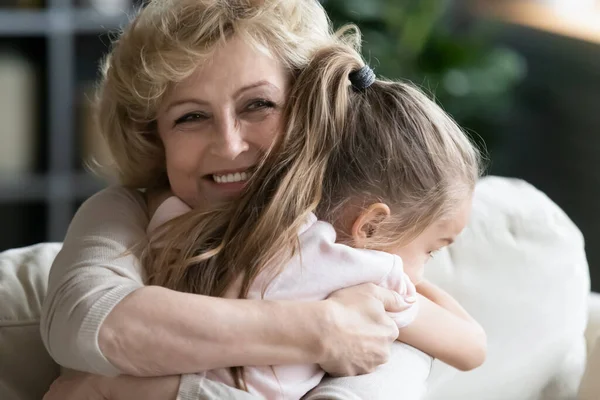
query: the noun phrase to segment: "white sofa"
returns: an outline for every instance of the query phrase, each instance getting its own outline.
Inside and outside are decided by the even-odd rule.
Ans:
[[[427,268],[428,277],[449,291],[482,323],[488,334],[489,342],[488,361],[480,368],[470,373],[461,373],[436,361],[430,375],[426,400],[560,400],[575,399],[581,386],[580,400],[600,399],[600,344],[594,349],[592,345],[600,331],[600,301],[597,295],[589,294],[589,277],[582,235],[562,211],[543,194],[523,181],[489,177],[479,183],[476,192],[472,217],[468,227],[455,244],[435,258]],[[39,336],[38,327],[41,300],[45,294],[48,269],[61,244],[42,244],[0,253],[0,400],[39,400],[59,370],[45,351]],[[590,357],[586,373],[586,325]]]

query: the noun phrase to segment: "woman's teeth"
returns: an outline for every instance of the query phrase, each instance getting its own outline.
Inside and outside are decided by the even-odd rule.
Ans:
[[[244,182],[248,180],[250,176],[250,174],[246,172],[242,172],[240,173],[221,175],[213,175],[213,178],[215,182],[220,183],[231,183]]]

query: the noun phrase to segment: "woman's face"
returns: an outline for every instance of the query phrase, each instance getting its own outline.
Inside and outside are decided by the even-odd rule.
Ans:
[[[211,59],[195,71],[193,75],[173,88],[162,103],[157,116],[158,131],[166,151],[166,167],[172,192],[192,207],[208,206],[239,195],[242,191],[252,169],[282,130],[284,126],[282,118],[290,76],[281,64],[268,55],[258,52],[239,39],[233,38],[223,46],[218,48]]]

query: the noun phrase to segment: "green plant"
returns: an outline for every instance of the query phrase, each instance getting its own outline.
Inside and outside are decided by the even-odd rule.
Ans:
[[[488,32],[474,24],[467,29],[452,27],[454,2],[441,0],[325,0],[324,5],[336,27],[352,21],[359,26],[363,35],[363,54],[379,76],[395,79],[401,78],[411,80],[433,94],[441,105],[463,126],[476,133],[478,138],[485,141],[488,147],[494,145],[499,125],[511,107],[515,86],[524,78],[525,66],[523,59],[513,50],[494,44]]]

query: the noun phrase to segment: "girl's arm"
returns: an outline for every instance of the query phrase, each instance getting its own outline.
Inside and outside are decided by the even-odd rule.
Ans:
[[[449,311],[456,316],[464,320],[469,321],[478,326],[478,324],[456,300],[441,288],[427,280],[422,280],[416,287],[418,292],[436,304]]]
[[[176,292],[158,287],[146,287],[143,283],[143,270],[136,255],[128,251],[144,239],[148,219],[145,201],[141,193],[119,187],[104,190],[84,203],[72,221],[63,246],[52,267],[41,323],[42,338],[50,354],[59,364],[77,370],[112,376],[122,373],[137,376],[175,375],[235,365],[265,365],[307,363],[320,363],[327,371],[345,375],[368,372],[384,362],[389,353],[389,343],[398,330],[385,315],[383,304],[390,311],[402,311],[402,301],[391,292],[368,285],[349,289],[323,302],[271,302],[223,299]]]
[[[482,327],[459,305],[457,301],[441,289],[427,281],[425,281],[416,286],[419,294],[419,309],[415,321],[401,330],[398,339],[462,371],[467,371],[478,367],[484,362],[486,355],[486,335]]]

